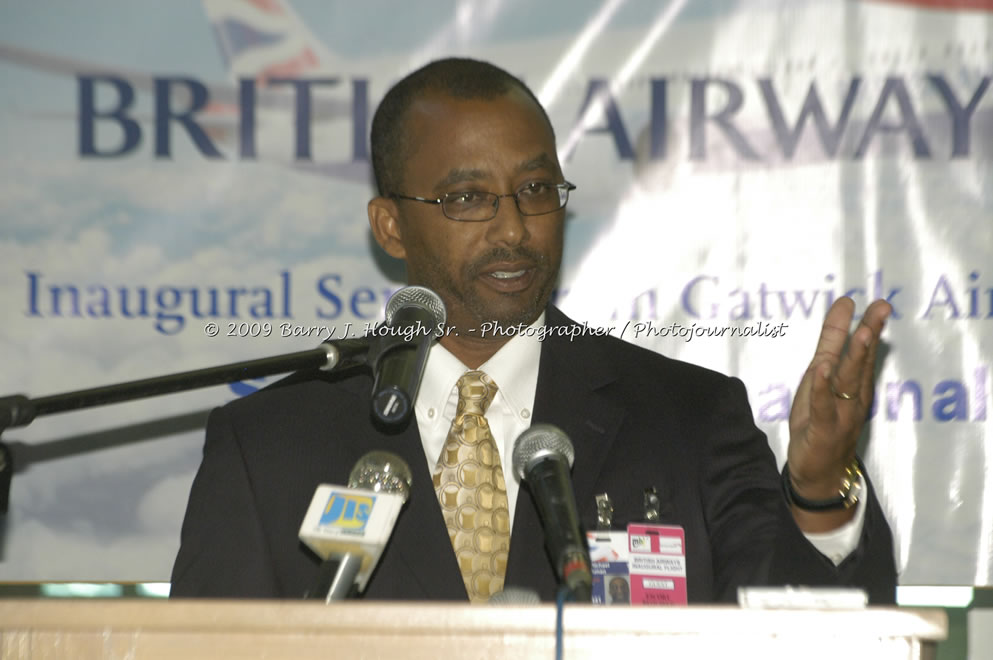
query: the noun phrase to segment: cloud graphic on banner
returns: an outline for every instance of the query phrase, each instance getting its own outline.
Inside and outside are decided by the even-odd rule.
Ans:
[[[222,239],[227,247],[250,256],[268,253],[287,257],[366,250],[368,230],[364,209],[371,192],[362,187],[343,185],[269,166],[237,166],[237,177],[218,176],[218,164],[198,163],[185,168],[118,164],[95,171],[91,164],[29,161],[0,164],[0,217],[6,228],[0,237],[17,239],[19,244],[50,240],[52,236],[73,237],[89,227],[113,228],[117,250],[140,248],[145,241],[158,245],[172,258],[189,255],[211,239]]]

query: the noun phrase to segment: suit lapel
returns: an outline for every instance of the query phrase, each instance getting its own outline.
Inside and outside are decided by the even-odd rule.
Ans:
[[[589,338],[570,339],[552,334],[543,342],[534,410],[534,423],[549,423],[558,426],[569,436],[575,451],[572,479],[581,521],[585,512],[594,510],[594,485],[624,416],[623,409],[597,391],[616,379],[615,370]],[[550,572],[543,545],[544,534],[529,491],[525,487],[520,490],[517,500],[507,575],[507,584],[537,588],[543,599],[553,599],[556,587],[554,574]],[[554,307],[549,307],[546,318],[548,327],[557,327],[574,324]]]

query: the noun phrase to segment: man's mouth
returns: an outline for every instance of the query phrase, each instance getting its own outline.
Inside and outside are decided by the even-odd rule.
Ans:
[[[520,269],[522,270],[510,271],[495,271],[489,274],[492,277],[503,280],[517,278],[523,276],[527,271],[527,269]]]
[[[523,262],[516,263],[494,264],[481,273],[483,281],[487,283],[489,287],[506,294],[521,292],[529,288],[532,284],[538,271],[537,265]]]

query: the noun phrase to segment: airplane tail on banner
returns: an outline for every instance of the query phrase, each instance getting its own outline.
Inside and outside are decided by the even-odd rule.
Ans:
[[[332,56],[284,0],[204,0],[204,7],[226,66],[232,78],[252,77],[263,83],[270,78],[311,78],[334,70]]]

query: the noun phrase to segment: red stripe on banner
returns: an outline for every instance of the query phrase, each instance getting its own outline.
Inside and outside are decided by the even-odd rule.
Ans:
[[[284,13],[283,8],[276,0],[248,0],[248,2],[265,12],[275,14],[281,15]]]
[[[993,11],[993,0],[871,0],[871,1],[922,7],[932,9],[955,10],[968,10]]]
[[[256,79],[259,84],[263,86],[267,84],[268,79],[273,78],[299,77],[305,72],[315,68],[320,64],[316,56],[310,48],[306,47],[298,55],[287,60],[270,66],[260,73]]]

